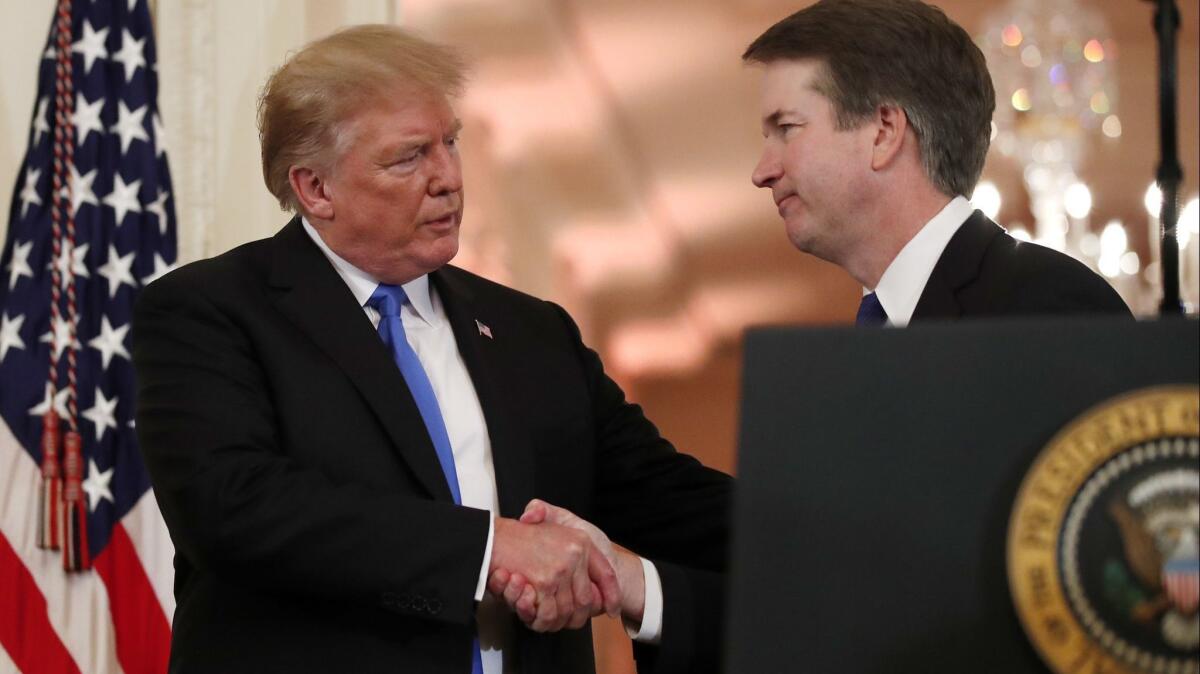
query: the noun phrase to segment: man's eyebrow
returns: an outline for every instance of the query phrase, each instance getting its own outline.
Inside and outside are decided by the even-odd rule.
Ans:
[[[763,126],[776,126],[784,113],[782,110],[777,110],[772,113],[763,119]]]
[[[403,137],[393,145],[385,149],[384,155],[389,156],[404,154],[418,150],[430,143],[431,139],[423,134],[417,133],[410,136]],[[450,126],[447,136],[457,136],[461,131],[463,127],[463,123],[460,119],[456,118]]]

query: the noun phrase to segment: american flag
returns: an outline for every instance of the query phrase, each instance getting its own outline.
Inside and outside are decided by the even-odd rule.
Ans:
[[[156,54],[147,0],[59,0],[39,65],[38,90],[24,161],[18,172],[0,270],[0,672],[165,672],[173,611],[171,546],[142,463],[133,427],[134,377],[128,349],[132,305],[140,288],[169,269],[176,259],[176,221],[157,98]]]

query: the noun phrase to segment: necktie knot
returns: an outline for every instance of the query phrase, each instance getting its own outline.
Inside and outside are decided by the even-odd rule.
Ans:
[[[367,306],[373,308],[383,317],[399,317],[403,303],[408,299],[402,285],[380,284],[367,301]]]
[[[863,296],[857,313],[856,324],[862,326],[880,326],[885,324],[888,318],[887,314],[875,293],[873,292]]]

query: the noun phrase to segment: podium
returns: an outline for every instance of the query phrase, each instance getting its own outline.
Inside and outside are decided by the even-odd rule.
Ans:
[[[1075,318],[1043,320],[1030,319],[915,325],[902,329],[761,329],[747,335],[725,670],[732,673],[812,672],[816,673],[1041,674],[1053,671],[1029,635],[1010,592],[1008,542],[1010,519],[1022,484],[1043,450],[1073,422],[1103,403],[1152,386],[1183,385],[1185,407],[1200,377],[1200,332],[1194,319],[1141,322]],[[1188,669],[1195,652],[1181,654]]]

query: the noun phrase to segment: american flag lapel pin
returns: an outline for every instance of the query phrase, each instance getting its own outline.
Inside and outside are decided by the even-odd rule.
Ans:
[[[475,322],[480,335],[485,336],[490,339],[493,339],[493,335],[490,327],[476,319]]]

